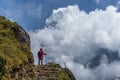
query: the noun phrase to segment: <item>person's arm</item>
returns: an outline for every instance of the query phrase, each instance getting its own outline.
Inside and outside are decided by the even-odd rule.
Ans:
[[[45,53],[44,51],[44,55],[48,55]]]
[[[47,55],[44,50],[42,50],[43,54],[43,55]]]

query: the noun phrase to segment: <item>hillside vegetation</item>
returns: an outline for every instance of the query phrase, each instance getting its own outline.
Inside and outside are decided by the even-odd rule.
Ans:
[[[28,34],[23,30],[21,26],[19,26],[16,22],[12,22],[4,17],[2,16],[0,16],[0,70],[1,68],[0,73],[0,75],[3,76],[4,79],[7,78],[7,80],[12,76],[10,74],[14,72],[15,73],[16,71],[14,70],[20,69],[20,66],[22,69],[22,66],[32,65],[34,60],[33,59],[32,52],[31,54],[30,47],[30,39]]]

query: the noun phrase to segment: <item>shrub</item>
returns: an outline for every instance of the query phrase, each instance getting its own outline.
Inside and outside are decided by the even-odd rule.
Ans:
[[[6,64],[6,60],[1,57],[0,58],[0,77],[1,75],[0,79],[7,71],[5,66]]]

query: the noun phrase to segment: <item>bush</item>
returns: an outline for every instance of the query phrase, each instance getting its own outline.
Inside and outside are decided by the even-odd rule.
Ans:
[[[1,57],[0,58],[0,79],[7,71],[5,66],[6,64],[6,60]]]

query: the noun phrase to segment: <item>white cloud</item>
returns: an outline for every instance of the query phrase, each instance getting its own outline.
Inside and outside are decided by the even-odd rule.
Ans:
[[[42,9],[42,5],[39,5],[37,9],[36,10],[36,14],[40,19],[41,17]]]
[[[45,49],[48,54],[47,56],[48,61],[55,61],[61,64],[62,65],[64,61],[66,64],[72,71],[75,75],[77,79],[78,80],[110,80],[110,79],[115,77],[119,74],[120,70],[120,63],[118,62],[109,64],[105,63],[100,63],[102,64],[95,69],[93,69],[85,68],[83,65],[90,61],[93,58],[97,55],[96,52],[99,48],[107,48],[107,49],[120,51],[120,26],[120,14],[114,6],[109,6],[105,9],[107,10],[99,10],[91,11],[89,14],[83,11],[81,11],[77,5],[73,6],[69,6],[65,8],[60,8],[56,10],[54,10],[52,15],[54,20],[54,14],[56,17],[56,13],[60,11],[62,12],[62,16],[61,19],[57,20],[57,23],[55,27],[53,26],[49,27],[51,28],[44,27],[46,28],[35,31],[30,31],[32,49],[33,55],[34,53],[35,62],[37,65],[37,52],[41,46],[41,44],[44,44],[45,45]],[[104,58],[102,62],[107,62],[106,58]]]
[[[117,8],[120,8],[120,1],[118,1],[116,5]]]
[[[26,11],[29,15],[36,17],[41,18],[42,9],[42,5],[41,4],[37,5],[36,4],[35,2],[31,1],[28,2],[28,3],[24,5],[26,7],[23,8],[25,12]]]
[[[100,0],[95,0],[98,5],[100,2]]]

